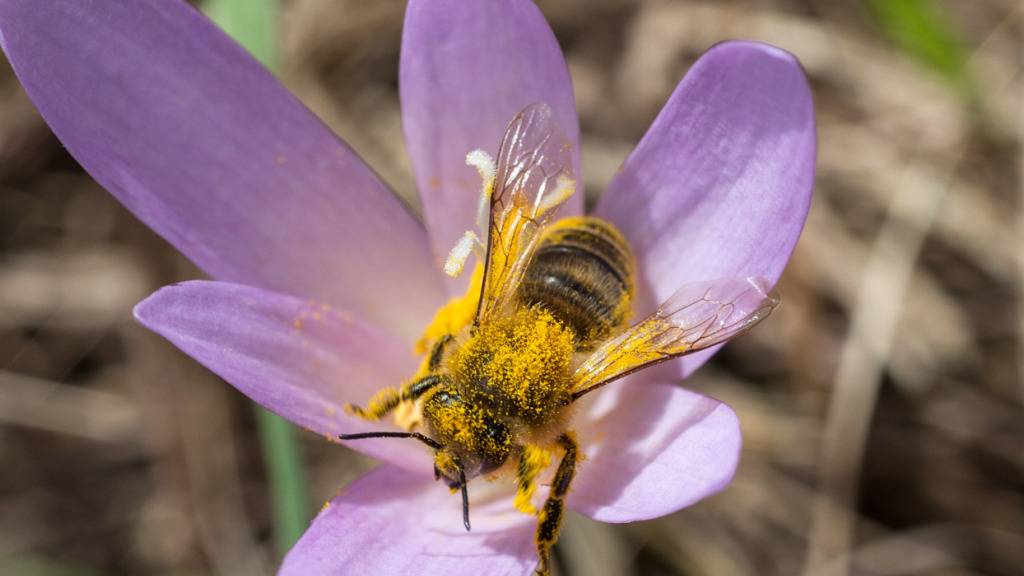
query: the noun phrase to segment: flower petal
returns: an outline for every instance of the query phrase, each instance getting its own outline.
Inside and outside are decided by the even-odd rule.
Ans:
[[[521,576],[531,573],[536,561],[532,536],[533,518],[517,513],[506,500],[471,507],[472,532],[463,529],[460,498],[430,476],[421,477],[384,465],[355,482],[327,505],[285,559],[279,575],[318,576],[364,574],[379,576],[407,576],[413,574],[435,574],[449,576]],[[470,490],[479,482],[470,483]]]
[[[466,230],[475,229],[475,216],[482,183],[476,171],[465,164],[466,153],[480,148],[495,156],[504,129],[513,116],[528,104],[544,100],[552,107],[559,125],[574,144],[574,169],[579,182],[578,125],[570,77],[560,47],[539,9],[530,0],[511,0],[499,2],[466,2],[462,0],[410,0],[406,13],[401,54],[400,89],[404,129],[436,257],[443,259]],[[563,214],[580,213],[584,194],[580,182],[576,193],[562,209]]]
[[[686,282],[734,276],[761,276],[775,284],[791,254],[808,213],[814,176],[816,137],[811,95],[801,67],[792,55],[772,46],[750,42],[727,42],[711,48],[689,71],[597,205],[596,214],[615,223],[630,240],[650,294],[646,295],[647,306],[637,313],[646,314]],[[704,352],[675,362],[685,376],[711,354]]]
[[[438,273],[431,267],[425,232],[402,205],[352,151],[278,83],[273,76],[194,9],[179,1],[83,0],[72,2],[38,2],[34,0],[0,0],[0,34],[3,48],[32,100],[58,137],[87,171],[135,214],[215,278],[328,301],[346,307],[362,317],[384,321],[411,339],[428,320],[443,296]],[[401,310],[388,304],[400,300]]]
[[[714,399],[664,383],[624,382],[596,397],[588,406],[581,407],[579,430],[581,445],[588,458],[580,466],[577,480],[569,501],[570,507],[597,520],[609,522],[629,522],[662,516],[690,505],[723,489],[730,482],[738,464],[741,438],[737,416],[728,406]]]
[[[397,385],[415,371],[417,362],[406,343],[342,311],[321,304],[242,285],[208,281],[193,281],[164,287],[136,306],[135,315],[140,323],[159,334],[264,407],[334,442],[338,434],[395,428],[384,422],[366,422],[344,414],[342,407],[346,402],[363,403],[382,386]],[[347,444],[369,455],[427,474],[432,470],[429,451],[419,443],[376,438]]]

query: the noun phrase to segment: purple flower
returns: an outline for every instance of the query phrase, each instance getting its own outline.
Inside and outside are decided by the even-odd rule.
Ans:
[[[340,409],[417,372],[411,346],[434,313],[460,286],[440,273],[442,259],[465,230],[472,228],[480,180],[463,159],[473,148],[493,151],[508,120],[528,103],[546,101],[571,140],[578,145],[578,126],[569,74],[556,40],[537,8],[529,1],[411,0],[406,14],[400,75],[403,121],[427,223],[422,226],[360,159],[247,54],[190,7],[176,0],[78,0],[74,2],[0,0],[0,44],[43,117],[77,160],[129,209],[217,280],[182,283],[162,289],[136,307],[137,318],[262,405],[326,438],[382,427],[349,416]],[[637,256],[642,316],[686,282],[729,276],[761,276],[775,283],[792,252],[808,210],[814,170],[815,136],[810,91],[797,61],[783,50],[749,41],[715,45],[691,68],[594,210],[625,233]],[[347,488],[324,509],[284,562],[284,574],[527,574],[534,568],[533,518],[514,511],[508,484],[477,481],[473,485],[473,532],[464,533],[458,499],[432,477],[430,452],[414,441],[366,440],[351,446],[385,463]],[[585,455],[568,506],[599,521],[626,522],[662,516],[725,488],[735,471],[741,442],[737,418],[726,404],[674,386],[714,353],[710,350],[642,372],[587,399],[574,420]],[[562,213],[580,212],[583,194],[575,194]]]

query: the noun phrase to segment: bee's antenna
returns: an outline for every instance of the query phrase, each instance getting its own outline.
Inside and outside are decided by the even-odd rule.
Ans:
[[[464,525],[467,531],[471,530],[469,515],[469,503],[467,487],[467,482],[464,471],[460,467],[460,479],[462,499],[463,509],[463,517]]]
[[[372,438],[411,438],[419,440],[434,450],[440,450],[444,447],[435,440],[417,432],[406,432],[381,431],[377,432],[370,432],[338,435],[339,440],[354,440]],[[471,531],[471,526],[469,516],[469,501],[468,496],[467,481],[464,470],[459,467],[459,482],[462,498],[464,525],[467,531]],[[435,479],[441,474],[435,465]]]
[[[434,440],[418,432],[403,432],[381,431],[379,432],[372,432],[349,434],[341,434],[337,436],[341,440],[353,440],[371,438],[413,438],[422,442],[435,450],[440,450],[443,448],[441,444]]]

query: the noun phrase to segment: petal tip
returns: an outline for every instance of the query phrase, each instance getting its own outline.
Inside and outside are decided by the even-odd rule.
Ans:
[[[173,298],[191,287],[211,283],[210,281],[198,280],[191,280],[171,284],[161,287],[135,305],[132,311],[133,317],[138,323],[151,330],[155,330],[154,325],[158,322],[169,298]]]
[[[781,47],[763,42],[750,40],[727,40],[715,44],[706,51],[705,56],[719,55],[731,59],[757,58],[769,65],[776,65],[780,74],[788,74],[787,81],[802,84],[804,88],[800,98],[806,102],[805,107],[810,113],[813,124],[813,110],[811,93],[806,72],[799,58],[793,53]]]
[[[139,302],[133,307],[132,314],[135,321],[147,328],[151,328],[152,313],[157,303],[162,297],[162,295],[169,287],[165,286],[160,288]]]
[[[767,56],[795,66],[802,69],[799,59],[794,54],[783,48],[763,42],[750,40],[727,40],[715,44],[708,49],[708,54],[723,50],[730,51],[742,51]]]

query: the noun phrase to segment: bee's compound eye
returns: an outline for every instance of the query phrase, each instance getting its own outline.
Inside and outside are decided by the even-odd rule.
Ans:
[[[481,473],[488,473],[502,466],[507,459],[511,449],[511,434],[507,426],[503,423],[488,417],[484,421],[480,454],[482,456]]]
[[[484,433],[488,442],[498,445],[506,445],[509,440],[510,433],[508,427],[504,424],[489,417],[484,419]]]
[[[470,420],[471,407],[466,404],[458,393],[450,388],[446,387],[437,390],[428,397],[423,406],[424,419],[430,430],[432,437],[442,445],[462,453],[456,446],[464,435],[465,427]],[[440,469],[445,472],[443,465]]]
[[[463,402],[462,401],[461,397],[456,393],[445,390],[440,390],[430,398],[430,402],[442,406],[449,406]]]

